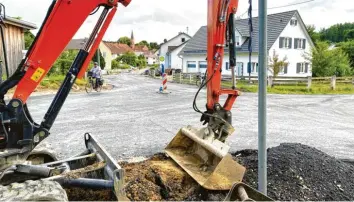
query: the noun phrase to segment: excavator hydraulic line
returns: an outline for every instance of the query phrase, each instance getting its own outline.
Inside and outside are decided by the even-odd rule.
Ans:
[[[228,26],[230,32],[235,32],[234,28],[234,14],[237,10],[238,0],[208,0],[208,16],[207,35],[208,51],[207,60],[208,64],[207,71],[207,78],[204,85],[207,84],[207,111],[202,114],[201,121],[208,123],[207,127],[199,129],[189,126],[181,128],[177,134],[165,149],[166,153],[202,186],[207,189],[212,190],[228,190],[232,187],[234,183],[242,181],[245,172],[245,168],[233,160],[231,155],[228,152],[230,147],[224,143],[226,139],[234,130],[231,124],[231,108],[239,93],[236,89],[221,89],[221,75],[224,52]],[[219,103],[219,97],[224,94],[229,95],[223,107]],[[228,40],[229,46],[234,46],[234,34],[229,34]],[[235,65],[235,57],[231,55],[230,59],[234,61],[230,64]]]

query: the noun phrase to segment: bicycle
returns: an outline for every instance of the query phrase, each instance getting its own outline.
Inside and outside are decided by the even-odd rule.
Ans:
[[[85,86],[85,89],[87,93],[89,93],[93,91],[94,89],[96,92],[100,92],[102,89],[103,83],[103,79],[100,79],[99,83],[98,81],[98,86],[95,90],[94,87],[96,83],[96,79],[92,78],[92,72],[88,72],[88,81]]]

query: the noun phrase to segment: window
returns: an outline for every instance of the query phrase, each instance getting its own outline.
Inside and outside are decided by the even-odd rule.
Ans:
[[[229,62],[226,62],[226,70],[229,70],[230,69]]]
[[[258,63],[252,62],[251,66],[249,62],[248,63],[248,73],[257,73],[258,71]]]
[[[306,39],[296,38],[294,40],[294,49],[305,49],[306,47]]]
[[[236,42],[236,46],[240,46],[241,44],[240,36],[236,36],[236,40],[235,38]]]
[[[309,71],[309,63],[297,63],[297,71],[298,75],[300,73],[308,73]]]
[[[194,61],[187,61],[187,67],[190,68],[196,68],[196,62]]]
[[[104,53],[102,54],[105,59],[106,57],[106,52],[102,52]]]
[[[290,25],[295,26],[297,26],[297,20],[295,19],[291,19],[290,21]]]
[[[206,68],[207,68],[207,62],[205,61],[199,61],[199,69]]]
[[[279,48],[290,48],[288,49],[292,48],[292,38],[286,37],[280,37],[279,42]]]
[[[181,39],[182,43],[185,42],[185,38],[183,38]]]
[[[241,62],[237,62],[236,65],[237,69],[234,70],[237,71],[237,75],[239,76],[243,75],[243,64],[245,63]]]
[[[279,73],[282,74],[287,74],[288,72],[288,65],[287,63],[284,67],[280,67],[280,69]]]

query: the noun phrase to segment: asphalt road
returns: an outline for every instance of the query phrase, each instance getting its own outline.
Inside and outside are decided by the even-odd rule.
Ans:
[[[172,94],[162,95],[157,93],[161,81],[138,75],[123,74],[105,77],[116,87],[111,91],[89,94],[84,93],[70,94],[51,131],[52,135],[45,140],[62,157],[67,157],[79,153],[85,148],[83,138],[85,132],[91,132],[115,159],[120,159],[149,155],[162,151],[167,144],[181,127],[188,125],[200,126],[200,114],[193,111],[192,103],[197,87],[192,85],[172,84],[167,85]],[[323,95],[319,96],[297,95],[268,95],[268,133],[267,146],[272,147],[284,142],[296,142],[315,147],[331,155],[341,158],[354,158],[354,95]],[[236,129],[235,133],[228,139],[233,151],[249,148],[252,149],[257,148],[257,105],[258,99],[257,94],[246,93],[238,97],[233,109],[233,124]],[[32,96],[27,103],[33,117],[37,122],[41,121],[54,95]],[[206,100],[205,91],[202,91],[198,100],[199,109],[204,109]]]

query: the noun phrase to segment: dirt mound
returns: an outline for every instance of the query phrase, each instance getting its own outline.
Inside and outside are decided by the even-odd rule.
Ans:
[[[268,149],[268,196],[276,200],[285,201],[311,200],[316,201],[339,201],[354,200],[354,165],[336,159],[314,148],[299,144],[281,144],[280,146]],[[175,163],[164,154],[157,154],[152,157],[144,161],[136,163],[130,163],[126,162],[120,163],[126,172],[126,193],[128,198],[133,201],[223,201],[228,192],[223,192],[209,191],[202,188],[186,173]],[[257,171],[258,163],[256,150],[243,150],[233,154],[235,160],[247,168],[246,173],[244,178],[244,182],[255,188],[257,187]],[[68,195],[70,200],[88,200],[92,201],[113,200],[111,192],[94,192],[90,190],[81,192],[77,192],[77,190],[72,190]],[[77,193],[81,198],[74,198]]]
[[[198,185],[195,181],[176,164],[170,159],[163,154],[157,154],[148,160],[136,163],[121,163],[126,172],[126,191],[128,199],[135,201],[145,201],[154,200],[152,201],[170,200],[177,201],[185,199],[193,193]]]
[[[339,201],[354,200],[354,166],[350,164],[336,159],[314,148],[299,144],[281,144],[280,146],[268,149],[268,196],[277,200],[312,200]],[[247,168],[246,174],[244,180],[248,184],[257,188],[257,151],[253,150],[245,150],[234,153],[234,157]]]

